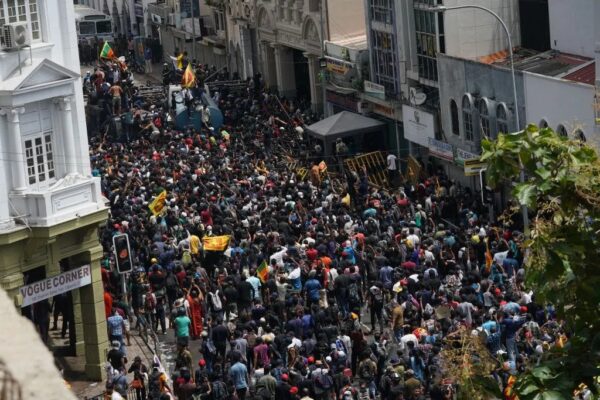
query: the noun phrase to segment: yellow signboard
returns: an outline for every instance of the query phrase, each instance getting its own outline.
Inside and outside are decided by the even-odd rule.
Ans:
[[[329,58],[327,60],[326,67],[328,71],[343,75],[344,74],[348,72],[349,68],[347,64],[341,61],[336,60]]]

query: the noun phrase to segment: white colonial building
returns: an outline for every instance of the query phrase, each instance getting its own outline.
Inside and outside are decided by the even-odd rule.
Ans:
[[[98,239],[98,226],[106,220],[107,210],[100,188],[100,179],[91,176],[85,114],[80,75],[73,3],[69,1],[43,0],[1,0],[0,5],[0,134],[0,286],[20,305],[19,287],[85,264],[92,264],[93,283],[72,292],[76,334],[70,343],[74,353],[86,355],[86,371],[90,377],[100,378],[102,355],[107,341],[99,263],[102,252]],[[23,307],[24,314],[31,316],[32,309]]]

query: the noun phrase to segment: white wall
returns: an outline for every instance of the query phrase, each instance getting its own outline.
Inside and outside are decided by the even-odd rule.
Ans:
[[[365,34],[365,11],[362,1],[332,0],[328,0],[327,5],[327,10],[329,25],[329,32],[330,36],[329,40],[333,41],[346,38]]]
[[[444,13],[444,20],[446,39],[446,54],[461,58],[476,59],[508,48],[508,41],[500,23],[491,15],[485,11],[474,9],[460,9],[456,10],[449,10]],[[477,5],[488,8],[498,14],[506,24],[510,32],[514,47],[520,45],[520,29],[518,0],[445,0],[443,4],[447,7],[465,5]]]
[[[551,48],[564,52],[594,58],[594,4],[596,0],[549,0],[548,4],[549,10],[550,34]]]
[[[554,78],[530,73],[524,73],[526,121],[538,125],[542,119],[548,122],[549,127],[555,130],[559,124],[564,125],[570,135],[575,129],[582,129],[588,141],[595,144],[599,138],[593,138],[594,120],[593,107],[594,87],[592,86]]]

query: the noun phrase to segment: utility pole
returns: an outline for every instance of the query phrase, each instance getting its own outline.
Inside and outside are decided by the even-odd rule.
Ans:
[[[594,108],[594,129],[595,139],[596,141],[600,134],[600,27],[598,22],[594,24],[595,46],[595,85]],[[600,15],[600,2],[596,1],[594,4],[594,9],[595,21],[599,21]]]
[[[324,43],[325,39],[324,16],[324,5],[327,0],[320,0],[320,22],[321,38],[320,42],[321,46],[321,58],[319,66],[321,73],[322,98],[323,116],[325,118],[327,117],[326,96],[326,67],[321,66],[325,59],[325,45]]]
[[[199,0],[190,0],[191,19],[192,25],[192,36],[193,34],[192,43],[192,60],[196,60],[196,41],[195,22],[195,15],[194,11],[195,11],[194,3],[197,3],[199,6]]]

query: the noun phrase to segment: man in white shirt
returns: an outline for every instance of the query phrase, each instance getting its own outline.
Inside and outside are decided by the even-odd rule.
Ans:
[[[398,168],[397,167],[397,157],[393,153],[389,153],[387,157],[387,167],[388,179],[389,183],[395,186],[394,184],[396,181]]]

